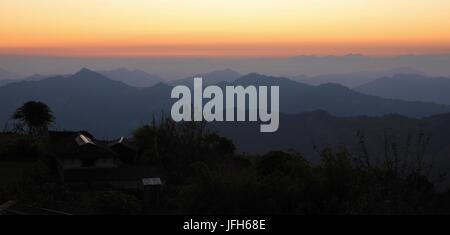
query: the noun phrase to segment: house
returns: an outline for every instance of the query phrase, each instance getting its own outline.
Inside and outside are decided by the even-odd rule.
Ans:
[[[132,163],[136,161],[138,157],[138,149],[133,142],[128,139],[124,137],[122,137],[117,140],[108,143],[109,148],[115,152],[118,156],[121,162],[126,163]]]
[[[161,182],[162,171],[159,167],[151,166],[143,166],[133,165],[138,156],[138,152],[137,148],[129,139],[122,137],[113,141],[96,140],[90,133],[85,131],[73,132],[60,132],[50,131],[49,135],[53,153],[61,164],[62,170],[62,178],[65,184],[76,190],[81,190],[81,191],[94,189],[99,190],[120,190],[142,195],[145,208],[158,208],[161,203],[162,180]]]
[[[72,169],[104,168],[114,168],[119,166],[121,162],[120,161],[117,153],[110,149],[108,145],[101,141],[96,140],[89,132],[83,131],[78,132],[60,131],[50,131],[49,135],[51,150],[54,155],[61,165],[63,170]]]
[[[158,208],[161,203],[162,178],[163,172],[160,167],[145,165],[135,165],[138,155],[138,150],[131,140],[124,137],[111,141],[97,140],[93,135],[86,131],[49,131],[47,141],[49,149],[49,155],[53,161],[51,161],[52,169],[56,170],[60,181],[74,190],[84,191],[99,190],[119,190],[129,192],[135,195],[140,195],[144,202],[144,208]],[[2,161],[0,165],[0,176],[5,176],[0,178],[0,186],[15,182],[21,178],[25,171],[34,165],[34,161],[14,162]],[[41,214],[54,213],[41,208],[35,208],[15,203],[4,204],[2,213],[11,214],[31,214],[36,213]],[[3,134],[5,140],[10,140],[14,138],[23,138],[27,137],[15,134]],[[23,148],[19,141],[18,149]]]

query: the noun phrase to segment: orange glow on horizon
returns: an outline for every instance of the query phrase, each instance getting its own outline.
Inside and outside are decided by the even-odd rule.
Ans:
[[[330,55],[356,53],[379,55],[427,53],[450,53],[450,0],[337,0],[333,1],[319,0],[292,1],[286,0],[230,0],[226,1],[212,0],[183,1],[179,0],[131,0],[127,1],[111,0],[1,0],[0,5],[0,54],[75,56],[184,56],[233,57],[274,56],[289,56],[304,54]]]

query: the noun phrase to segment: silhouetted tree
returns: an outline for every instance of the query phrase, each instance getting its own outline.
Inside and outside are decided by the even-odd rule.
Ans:
[[[48,130],[49,125],[54,124],[55,119],[51,110],[45,103],[41,102],[34,101],[30,101],[25,103],[15,111],[15,112],[12,116],[12,120],[19,121],[15,128],[22,131],[26,131],[29,134],[40,134]]]

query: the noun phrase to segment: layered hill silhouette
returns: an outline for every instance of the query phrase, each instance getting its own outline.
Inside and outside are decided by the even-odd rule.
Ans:
[[[383,77],[390,77],[399,74],[411,74],[424,75],[421,71],[409,68],[395,68],[390,70],[382,71],[365,71],[349,73],[343,73],[325,74],[321,75],[313,76],[300,75],[292,77],[293,80],[312,85],[320,85],[330,83],[336,83],[351,88],[355,88]]]
[[[352,54],[348,55],[327,56],[313,55],[301,55],[293,57],[273,58],[264,57],[246,58],[221,58],[177,57],[169,58],[141,57],[132,59],[128,58],[69,57],[53,56],[39,57],[0,55],[0,67],[25,74],[31,74],[35,73],[48,74],[58,70],[61,74],[87,65],[93,68],[120,67],[136,68],[156,74],[168,80],[186,78],[196,74],[219,69],[228,68],[238,71],[242,74],[246,74],[250,72],[255,72],[286,77],[292,77],[303,74],[311,77],[327,74],[352,74],[364,71],[371,73],[378,71],[387,71],[393,69],[395,73],[415,73],[419,71],[434,76],[450,76],[450,54],[419,54],[388,56],[368,56]],[[374,79],[394,74],[376,73]],[[335,81],[327,79],[326,83]]]
[[[399,74],[391,77],[384,77],[358,87],[355,90],[362,93],[388,98],[399,99],[411,101],[422,101],[439,103],[444,104],[450,104],[450,78],[438,77],[430,77],[422,75],[412,74]]]
[[[137,87],[149,87],[159,83],[164,82],[164,79],[157,75],[147,73],[141,70],[130,70],[126,68],[118,68],[120,69],[101,71],[97,71],[101,74],[111,79],[116,81],[120,81],[130,86]]]
[[[147,73],[143,71],[138,69],[132,70],[125,68],[117,68],[119,69],[96,71],[96,72],[105,76],[115,81],[119,81],[133,87],[150,87],[157,84],[165,81],[164,79],[157,75]],[[6,71],[0,69],[0,86],[15,82],[24,81],[38,81],[53,77],[60,76],[71,76],[66,74],[64,75],[54,75],[34,74],[30,76],[26,77],[22,77],[18,75],[10,73]],[[9,78],[7,79],[1,79],[3,78]]]
[[[171,86],[163,83],[159,83],[151,87],[143,88],[132,87],[122,82],[113,80],[99,73],[87,69],[83,69],[77,73],[69,76],[57,76],[37,81],[24,81],[10,84],[0,87],[0,123],[6,123],[15,109],[25,102],[31,100],[43,101],[49,105],[57,118],[56,128],[76,130],[86,129],[101,137],[114,137],[129,134],[131,130],[158,117],[163,113],[169,116],[171,105],[175,100],[170,99]],[[335,116],[348,116],[361,115],[376,116],[395,113],[411,117],[423,117],[441,113],[450,112],[450,106],[419,102],[410,102],[376,97],[359,93],[337,84],[327,84],[319,86],[315,86],[299,83],[286,78],[271,77],[258,74],[249,74],[231,82],[221,82],[219,86],[232,85],[246,85],[265,86],[276,85],[280,86],[280,107],[282,113],[294,114],[322,109]]]
[[[352,117],[336,117],[324,111],[316,111],[299,114],[281,114],[280,119],[280,127],[278,131],[273,133],[260,133],[258,123],[235,123],[225,122],[208,124],[210,128],[233,140],[239,151],[250,153],[263,153],[276,150],[293,150],[299,152],[303,155],[309,157],[311,161],[317,161],[320,157],[320,151],[327,147],[335,149],[344,146],[352,153],[362,153],[366,151],[372,154],[370,158],[374,160],[384,158],[386,154],[400,159],[405,156],[416,157],[423,153],[427,159],[422,159],[433,164],[435,168],[442,170],[450,170],[450,160],[448,156],[450,152],[450,146],[448,142],[450,138],[450,113],[418,119],[391,114],[379,117],[356,116]],[[362,140],[365,144],[363,150]]]
[[[162,84],[147,88],[135,88],[118,81],[114,81],[100,74],[87,69],[83,69],[76,74],[69,76],[59,76],[37,81],[25,81],[9,84],[0,88],[0,119],[3,124],[8,120],[13,111],[23,103],[29,100],[38,100],[47,103],[52,109],[56,117],[57,127],[72,130],[87,129],[98,135],[107,137],[127,134],[134,128],[150,121],[154,113],[160,113],[169,107],[170,87]]]
[[[280,111],[284,113],[298,113],[312,111],[320,109],[327,111],[334,115],[341,116],[367,115],[372,116],[396,113],[411,117],[423,117],[438,113],[449,112],[449,107],[445,105],[440,105],[432,103],[418,102],[407,102],[399,100],[389,99],[385,99],[370,95],[361,94],[341,85],[332,83],[315,86],[300,83],[286,78],[278,77],[272,77],[254,73],[241,77],[228,85],[239,85],[246,86],[250,85],[265,86],[271,86],[275,85],[280,86]],[[222,87],[227,83],[221,83]]]

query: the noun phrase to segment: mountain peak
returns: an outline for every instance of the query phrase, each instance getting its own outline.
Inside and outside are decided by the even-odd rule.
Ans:
[[[142,70],[136,69],[129,69],[125,67],[121,67],[113,70],[97,71],[100,74],[106,77],[115,81],[119,81],[133,87],[150,87],[154,85],[159,82],[164,82],[164,79],[159,76],[154,74],[150,74]]]
[[[110,80],[110,79],[99,73],[90,69],[86,68],[82,68],[82,69],[70,77],[88,79],[103,79]]]
[[[94,71],[84,67],[74,75],[86,75],[99,74]]]
[[[96,81],[112,81],[112,80],[105,76],[99,73],[92,70],[86,68],[82,68],[81,70],[71,76],[68,77],[68,78],[80,80]]]

